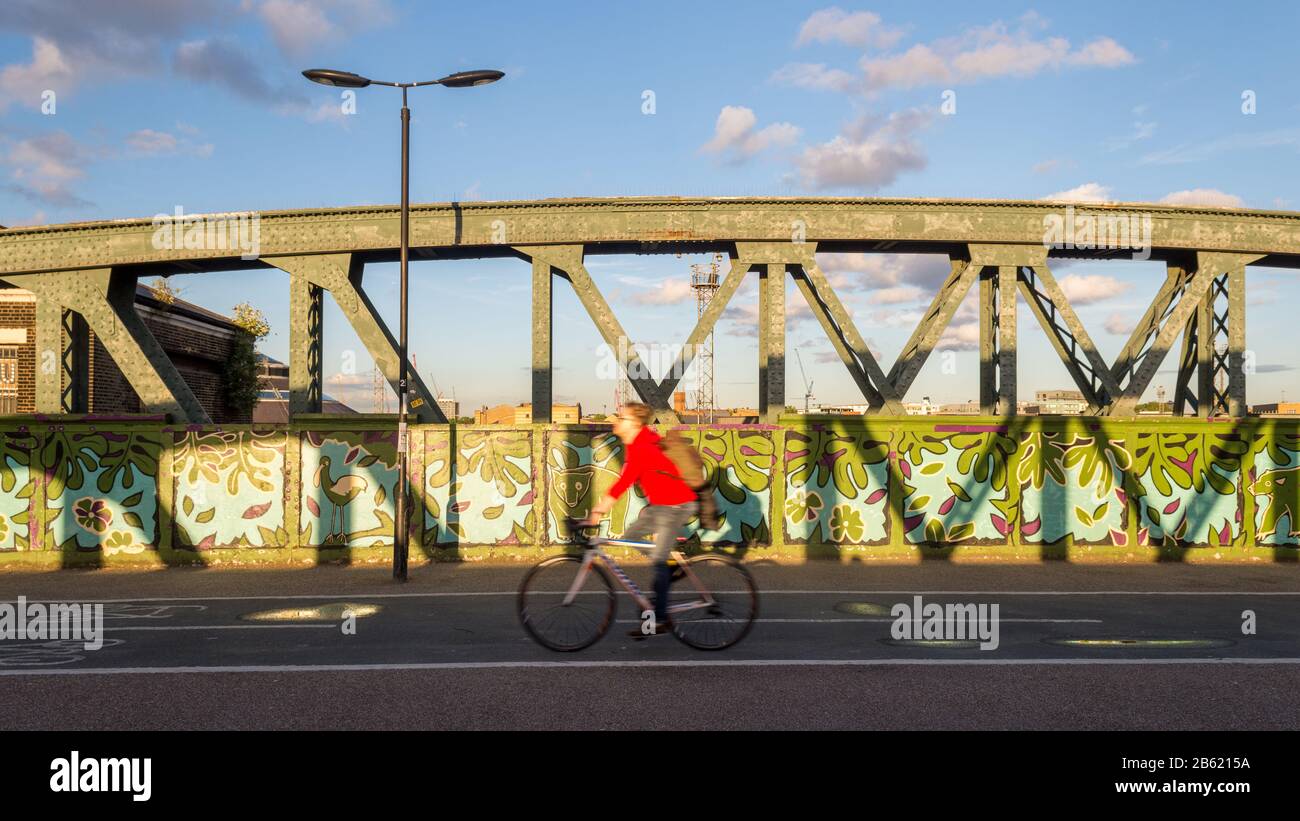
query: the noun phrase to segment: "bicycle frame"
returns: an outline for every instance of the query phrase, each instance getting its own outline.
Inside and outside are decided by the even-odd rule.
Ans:
[[[593,563],[599,559],[609,569],[642,611],[652,610],[653,606],[637,586],[626,574],[614,559],[602,549],[603,545],[634,548],[643,552],[654,546],[649,543],[595,537],[588,540],[579,571],[563,602],[564,607],[570,605],[581,589]],[[667,611],[670,615],[697,609],[713,607],[716,603],[711,593],[690,568],[686,556],[675,549],[668,557],[681,569],[701,596],[700,600],[669,605]]]

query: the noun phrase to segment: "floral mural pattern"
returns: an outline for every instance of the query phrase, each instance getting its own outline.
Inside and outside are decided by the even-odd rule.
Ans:
[[[785,538],[788,543],[818,544],[831,543],[842,545],[883,543],[889,541],[887,502],[889,431],[854,428],[834,423],[814,424],[809,432],[789,431],[786,436],[785,455]]]
[[[176,433],[173,446],[174,516],[174,544],[179,547],[191,547],[202,550],[217,547],[283,547],[290,543],[284,520],[285,435],[278,432],[221,431],[207,432],[190,430]]]
[[[101,551],[106,554],[139,552],[157,544],[157,478],[162,439],[154,432],[137,430],[125,432],[100,431],[72,432],[57,430],[48,433],[40,450],[40,459],[45,468],[45,488],[50,544],[61,551]]]
[[[455,433],[436,431],[427,434],[425,448],[425,545],[451,544],[516,545],[533,543],[534,497],[532,462],[532,432],[509,430],[494,431],[468,430]]]

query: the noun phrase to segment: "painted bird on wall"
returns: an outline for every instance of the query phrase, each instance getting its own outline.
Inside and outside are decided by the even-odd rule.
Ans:
[[[313,479],[313,485],[323,490],[326,497],[331,503],[332,507],[329,529],[323,542],[328,543],[337,537],[340,542],[345,541],[343,509],[368,488],[368,481],[363,477],[348,473],[336,480],[330,476],[331,458],[323,455]]]

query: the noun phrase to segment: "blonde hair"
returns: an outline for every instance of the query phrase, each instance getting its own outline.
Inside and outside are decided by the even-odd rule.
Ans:
[[[638,402],[628,402],[623,405],[623,412],[637,420],[640,425],[647,426],[651,423],[654,417],[653,410],[646,404]]]

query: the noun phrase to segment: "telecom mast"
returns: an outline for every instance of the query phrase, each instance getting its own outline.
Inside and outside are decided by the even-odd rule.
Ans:
[[[714,350],[714,335],[712,330],[701,343],[694,359],[698,376],[694,402],[699,421],[704,421],[705,416],[710,424],[714,421],[714,412],[716,403],[713,354]],[[723,255],[717,252],[712,262],[691,265],[692,273],[691,286],[697,297],[697,319],[703,317],[707,307],[714,297],[719,287],[718,279]]]

